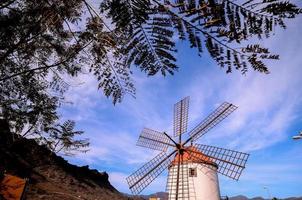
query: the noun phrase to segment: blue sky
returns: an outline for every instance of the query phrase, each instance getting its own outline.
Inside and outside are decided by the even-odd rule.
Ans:
[[[76,80],[70,80],[72,86],[67,93],[67,100],[74,103],[63,105],[60,112],[64,119],[72,119],[76,121],[78,129],[85,131],[85,137],[90,138],[91,146],[88,153],[66,158],[72,163],[82,165],[87,165],[100,171],[105,171],[109,174],[111,183],[120,191],[129,193],[125,179],[128,175],[155,156],[158,152],[136,146],[136,142],[142,129],[146,127],[172,134],[173,105],[183,97],[190,96],[189,124],[188,131],[192,128],[223,102],[227,101],[237,105],[238,109],[218,126],[197,141],[201,143],[247,152],[251,154],[247,166],[238,182],[229,179],[219,175],[221,194],[231,196],[242,194],[250,197],[259,196],[268,197],[267,187],[272,196],[282,198],[292,196],[302,196],[302,141],[294,141],[290,138],[302,129],[302,43],[302,16],[289,22],[287,30],[276,30],[274,37],[257,42],[269,47],[271,51],[281,55],[281,60],[269,63],[271,73],[269,75],[261,74],[250,69],[247,74],[243,75],[236,71],[231,74],[226,74],[205,52],[202,57],[198,57],[196,52],[188,47],[186,43],[178,43],[179,51],[177,55],[180,70],[173,76],[164,77],[160,76],[150,77],[134,69],[134,79],[137,90],[136,98],[127,95],[121,104],[114,106],[97,88],[96,80],[88,74],[82,75]],[[166,172],[144,190],[144,194],[165,190]]]

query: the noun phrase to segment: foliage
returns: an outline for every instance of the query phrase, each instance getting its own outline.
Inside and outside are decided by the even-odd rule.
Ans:
[[[46,143],[49,148],[49,149],[56,153],[62,152],[66,155],[73,155],[77,152],[87,152],[88,150],[87,148],[89,145],[88,139],[75,139],[75,137],[83,134],[83,131],[76,131],[74,130],[75,126],[75,122],[70,120],[66,120],[62,125],[59,124],[54,127],[49,128],[49,130],[47,130],[49,134],[44,138],[44,137],[39,138],[40,142],[44,143],[45,145]]]
[[[131,66],[136,66],[150,76],[160,73],[163,75],[172,74],[179,68],[176,64],[176,39],[188,41],[190,47],[195,48],[200,56],[206,49],[219,66],[226,68],[226,72],[231,72],[234,68],[245,74],[250,67],[260,72],[269,73],[265,60],[272,59],[279,59],[278,55],[271,54],[270,50],[258,44],[248,44],[243,46],[244,41],[249,39],[270,37],[275,31],[277,27],[286,28],[284,19],[296,17],[302,10],[288,1],[278,0],[249,0],[241,1],[220,0],[104,0],[100,5],[100,11],[96,11],[86,0],[1,0],[0,7],[0,97],[1,112],[17,133],[27,136],[31,134],[40,135],[48,134],[51,144],[56,129],[61,129],[65,124],[58,125],[59,117],[56,109],[64,102],[64,93],[70,86],[65,77],[75,77],[80,74],[90,72],[98,81],[98,88],[104,92],[105,96],[112,98],[114,104],[121,101],[125,94],[135,95],[135,90],[131,77]]]
[[[71,33],[64,26],[64,20],[73,21],[79,20],[80,13],[81,1],[55,2],[51,4],[46,1],[23,1],[7,0],[0,3],[1,10],[0,15],[0,67],[0,95],[1,115],[8,121],[16,133],[25,135],[30,135],[44,134],[58,123],[59,118],[57,112],[58,107],[64,99],[62,94],[67,90],[68,85],[61,76],[67,74],[74,77],[81,69],[80,60],[82,56],[78,53],[83,49],[83,45],[78,41],[73,41]],[[60,17],[62,15],[64,19]]]
[[[124,0],[106,0],[101,4],[102,11],[110,17],[115,24],[117,29],[127,35],[132,35],[131,39],[126,45],[125,49],[133,49],[133,42],[138,47],[145,47],[149,49],[145,51],[144,48],[137,48],[131,52],[130,61],[137,59],[136,64],[144,66],[144,63],[140,62],[142,55],[150,62],[149,66],[156,66],[159,62],[161,67],[153,67],[156,73],[160,68],[165,75],[165,70],[173,74],[173,70],[178,68],[171,63],[174,63],[175,59],[172,53],[175,52],[175,33],[180,40],[185,40],[189,41],[191,47],[197,49],[199,55],[203,54],[203,49],[207,49],[211,56],[217,63],[220,67],[227,67],[226,71],[231,72],[233,68],[239,70],[243,73],[247,72],[249,66],[260,72],[269,73],[269,70],[264,61],[268,59],[279,59],[278,55],[271,54],[269,50],[257,44],[253,45],[249,44],[245,47],[234,48],[235,45],[255,36],[259,38],[268,37],[275,31],[276,27],[280,26],[286,28],[284,21],[285,18],[292,18],[301,13],[301,9],[297,8],[293,3],[277,0],[247,0],[240,4],[237,2],[229,0],[167,0],[163,1],[157,0],[138,0],[134,1]],[[168,66],[163,58],[171,60]],[[161,47],[160,51],[155,48]],[[150,58],[160,58],[156,60]],[[147,70],[152,75],[152,71]]]

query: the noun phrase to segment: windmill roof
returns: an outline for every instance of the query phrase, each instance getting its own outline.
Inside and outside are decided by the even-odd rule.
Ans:
[[[190,147],[186,147],[182,155],[183,156],[178,156],[178,154],[177,152],[171,164],[172,166],[174,165],[178,165],[179,159],[180,157],[180,162],[181,164],[188,163],[201,163],[215,166],[216,168],[217,166],[217,165],[213,160],[212,158],[206,155],[193,146],[188,146]]]

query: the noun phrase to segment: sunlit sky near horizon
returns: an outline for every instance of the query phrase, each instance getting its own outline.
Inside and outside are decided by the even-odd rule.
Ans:
[[[65,104],[60,110],[62,118],[76,120],[78,129],[85,131],[84,137],[90,138],[91,144],[89,153],[66,158],[72,163],[80,165],[87,165],[100,171],[106,171],[109,175],[110,181],[119,191],[129,193],[125,178],[146,162],[155,156],[157,152],[136,146],[136,142],[141,131],[145,126],[159,131],[166,131],[172,135],[173,105],[185,96],[190,96],[189,122],[188,131],[196,125],[222,103],[228,101],[238,106],[237,110],[220,124],[197,141],[201,143],[251,153],[247,166],[238,182],[219,175],[221,194],[229,196],[244,195],[251,197],[260,196],[264,197],[275,196],[281,198],[293,196],[302,196],[302,140],[296,141],[290,139],[302,129],[302,16],[288,22],[288,30],[277,29],[274,36],[269,39],[256,41],[268,47],[274,53],[280,54],[281,60],[268,63],[271,73],[267,75],[254,72],[251,68],[245,76],[235,70],[230,74],[226,74],[224,69],[219,68],[205,51],[202,57],[198,57],[196,51],[189,48],[187,43],[178,43],[179,50],[177,55],[179,70],[174,76],[161,77],[163,76],[148,77],[138,70],[134,70],[134,79],[136,87],[136,99],[126,95],[122,103],[115,106],[97,88],[96,80],[91,75],[82,75],[74,82],[65,97],[74,104]],[[165,172],[142,193],[147,194],[166,190],[166,172]]]

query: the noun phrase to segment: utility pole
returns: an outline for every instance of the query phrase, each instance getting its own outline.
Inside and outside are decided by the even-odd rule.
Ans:
[[[271,194],[268,187],[266,186],[264,186],[263,189],[265,189],[267,191],[269,198],[270,200],[271,198]]]

